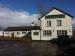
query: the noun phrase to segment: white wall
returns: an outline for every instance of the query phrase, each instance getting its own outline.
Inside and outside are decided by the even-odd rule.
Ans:
[[[14,31],[14,37],[22,37],[28,33],[29,31]],[[25,34],[21,33],[23,32],[27,32]],[[16,33],[18,32],[19,34]]]
[[[32,30],[31,33],[32,40],[40,40],[40,30]],[[33,33],[35,32],[39,32],[39,35],[34,35]]]
[[[8,37],[12,37],[12,33],[14,33],[14,37],[22,37],[28,33],[29,31],[4,31],[4,37],[5,36]],[[0,32],[0,36],[1,34],[3,37],[2,33],[3,35],[3,32]],[[27,33],[22,33],[22,32],[26,32]],[[16,33],[18,32],[19,34]],[[7,33],[8,33],[8,34],[7,35]]]
[[[0,36],[3,36],[3,31],[0,31]]]
[[[12,37],[12,33],[14,32],[11,31],[4,31],[4,36],[8,37]]]

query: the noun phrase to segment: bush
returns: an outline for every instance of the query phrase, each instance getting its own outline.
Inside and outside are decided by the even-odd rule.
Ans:
[[[49,41],[49,42],[56,43],[57,42],[57,38],[54,38]]]
[[[58,45],[68,45],[74,41],[75,40],[72,41],[71,37],[70,39],[68,35],[59,35],[58,38],[53,38],[53,39],[48,42],[50,42],[54,43]]]
[[[71,40],[68,35],[61,35],[59,36],[58,36],[57,40],[57,44],[60,45],[67,45],[71,43]]]
[[[71,37],[70,39],[68,35],[59,35],[58,38],[54,38],[49,41],[50,42],[51,42],[58,45],[64,45],[75,44],[75,38]]]

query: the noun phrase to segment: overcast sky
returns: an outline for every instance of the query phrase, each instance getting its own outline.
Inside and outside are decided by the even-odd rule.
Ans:
[[[38,21],[39,16],[40,18],[40,14],[39,14],[37,9],[37,5],[40,4],[44,5],[45,10],[47,10],[54,6],[70,14],[75,17],[75,5],[74,7],[75,3],[75,0],[0,0],[0,25],[2,26],[6,26],[4,27],[9,26],[20,26],[18,25],[22,26],[26,25],[30,25],[32,21],[35,21],[37,24]],[[73,27],[75,23],[75,19],[73,19]]]

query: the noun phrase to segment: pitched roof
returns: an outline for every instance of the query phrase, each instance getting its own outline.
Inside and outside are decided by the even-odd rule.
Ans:
[[[35,30],[40,30],[40,27],[38,26],[30,26],[22,27],[24,26],[20,27],[9,27],[4,30],[5,31],[24,31]]]
[[[40,19],[50,12],[54,9],[55,9],[69,16],[73,18],[73,16],[59,9],[55,7],[52,7],[52,9],[48,9],[50,10],[39,18]]]

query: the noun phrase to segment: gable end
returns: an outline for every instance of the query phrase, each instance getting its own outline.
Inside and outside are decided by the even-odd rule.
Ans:
[[[58,9],[58,8],[53,7],[53,8],[43,15],[39,18],[39,20],[43,17],[54,9],[55,9],[69,16],[73,18],[73,16],[63,11]]]

